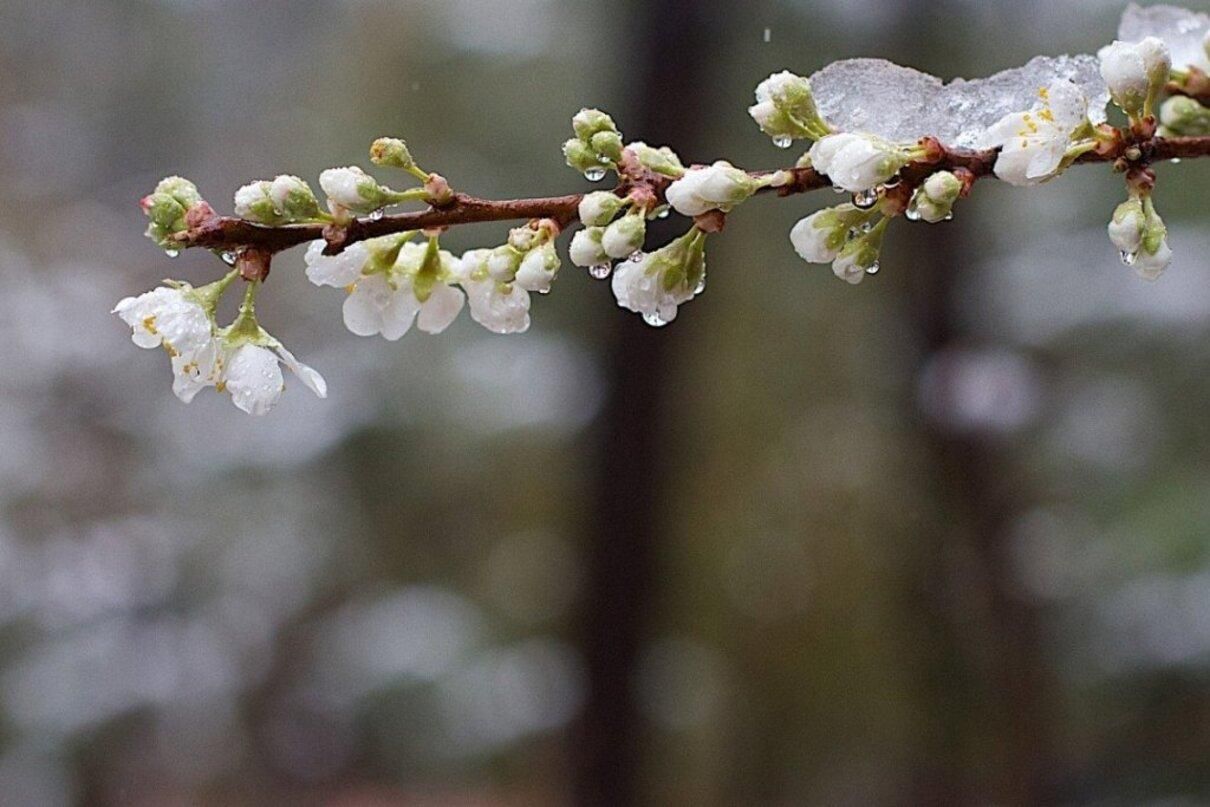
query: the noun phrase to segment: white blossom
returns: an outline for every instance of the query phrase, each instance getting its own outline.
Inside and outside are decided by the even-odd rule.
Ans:
[[[427,246],[410,242],[403,244],[394,265],[386,272],[378,272],[360,277],[343,305],[343,316],[347,329],[359,336],[381,335],[392,342],[406,334],[414,322],[419,329],[431,334],[441,333],[454,321],[464,305],[463,294],[450,284],[456,282],[460,274],[456,259],[446,251],[431,253]]]
[[[1030,111],[1008,114],[988,129],[988,145],[1002,147],[993,171],[999,178],[1014,185],[1023,186],[1035,185],[1054,177],[1060,170],[1075,137],[1089,126],[1087,115],[1087,100],[1080,89],[1072,81],[1060,80],[1039,91],[1040,102]]]
[[[306,267],[305,272],[308,279],[317,286],[330,286],[338,288],[344,288],[356,282],[369,258],[369,251],[364,242],[357,242],[349,246],[336,255],[330,256],[322,254],[327,245],[323,239],[313,241],[309,244],[304,257]]]
[[[330,168],[321,172],[319,180],[322,189],[328,197],[328,204],[334,215],[341,216],[348,212],[359,213],[371,213],[397,200],[397,196],[366,173],[360,167],[352,166],[340,168]]]
[[[1134,115],[1148,110],[1152,101],[1167,80],[1171,69],[1171,61],[1167,47],[1162,40],[1155,37],[1148,37],[1137,43],[1116,41],[1098,51],[1100,71],[1116,104],[1129,114]]]
[[[836,258],[832,266],[834,274],[839,278],[851,284],[855,285],[863,281],[867,273],[867,267],[860,264],[858,253],[848,253]]]
[[[212,319],[201,303],[190,295],[191,289],[184,285],[180,288],[159,287],[136,297],[128,297],[120,301],[113,310],[132,330],[132,342],[143,348],[164,347],[170,355],[190,357],[211,342],[214,326]]]
[[[231,394],[233,403],[244,412],[258,416],[267,414],[280,398],[285,385],[279,362],[283,363],[302,381],[305,386],[322,399],[327,395],[326,383],[320,374],[312,368],[298,361],[291,353],[278,343],[273,343],[273,349],[259,344],[246,342],[232,348],[224,363],[220,384]]]
[[[527,291],[515,283],[497,281],[488,274],[486,266],[489,250],[470,250],[462,256],[463,269],[461,283],[466,292],[471,318],[491,331],[500,334],[521,333],[530,327],[530,297]]]
[[[826,175],[836,187],[855,193],[871,190],[891,179],[907,162],[907,155],[904,150],[874,135],[855,133],[839,133],[826,136],[816,141],[808,153],[811,165],[818,172]]]
[[[744,171],[736,168],[726,161],[717,161],[712,166],[692,168],[666,190],[666,198],[669,204],[682,215],[693,217],[715,210],[729,211],[733,206],[747,199],[760,187],[760,183]]]

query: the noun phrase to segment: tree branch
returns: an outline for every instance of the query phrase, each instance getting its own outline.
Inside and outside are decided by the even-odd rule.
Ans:
[[[551,218],[564,227],[575,219],[582,194],[511,200],[488,200],[456,192],[449,204],[420,211],[356,219],[344,224],[306,224],[269,227],[237,218],[212,215],[174,237],[182,248],[196,247],[235,252],[251,247],[271,254],[320,238],[328,241],[327,253],[334,254],[357,241],[398,232],[473,223]],[[1159,161],[1210,157],[1210,136],[1161,138],[1123,137],[1101,149],[1079,156],[1077,163],[1112,163],[1121,171]],[[998,150],[974,150],[946,147],[931,137],[923,139],[930,152],[927,158],[910,163],[901,172],[897,195],[901,198],[935,171],[948,170],[967,174],[967,187],[979,178],[992,177]],[[620,194],[643,193],[661,202],[671,180],[624,160],[619,172],[622,180],[615,191]],[[788,168],[789,182],[762,190],[786,196],[832,187],[830,179],[810,168]],[[760,171],[753,176],[766,176],[772,171]]]

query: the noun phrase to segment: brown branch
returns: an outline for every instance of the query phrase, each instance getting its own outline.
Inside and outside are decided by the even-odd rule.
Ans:
[[[236,252],[251,248],[270,254],[321,238],[328,242],[327,252],[334,253],[357,241],[403,231],[454,226],[461,224],[551,218],[564,227],[575,219],[582,194],[511,200],[487,200],[456,192],[449,204],[420,211],[357,219],[344,224],[314,224],[268,227],[233,217],[219,217],[207,208],[203,216],[191,217],[191,227],[173,237],[182,248],[197,247]],[[1117,170],[1144,168],[1152,162],[1210,156],[1210,136],[1169,138],[1131,136],[1127,131],[1103,147],[1078,157],[1078,163],[1114,163]],[[900,189],[893,193],[901,198],[937,170],[952,170],[964,178],[968,188],[978,178],[991,177],[998,151],[951,148],[930,137],[922,141],[928,152],[925,158],[911,163],[900,172]],[[624,195],[642,195],[660,203],[671,180],[646,170],[627,152],[619,171],[621,181],[615,192]],[[762,189],[785,196],[831,187],[830,179],[811,168],[789,168],[790,180],[779,187]],[[754,172],[754,176],[767,176],[770,171]]]

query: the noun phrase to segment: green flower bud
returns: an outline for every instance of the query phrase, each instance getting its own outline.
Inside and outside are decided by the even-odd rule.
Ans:
[[[269,195],[277,211],[288,221],[302,221],[316,218],[320,214],[319,202],[310,186],[301,178],[291,175],[278,175],[270,185]]]
[[[154,192],[141,200],[140,205],[153,224],[171,230],[179,221],[182,226],[186,210],[174,197],[166,193]]]
[[[374,164],[405,169],[415,168],[415,163],[405,142],[401,138],[377,138],[371,146],[370,153],[371,160]]]
[[[589,173],[602,170],[602,164],[596,154],[589,145],[578,139],[570,139],[563,145],[563,151],[567,165],[583,173]]]
[[[1178,95],[1168,98],[1160,108],[1160,121],[1165,130],[1165,134],[1180,136],[1201,136],[1210,135],[1210,110],[1193,98]]]
[[[601,132],[609,132],[620,134],[611,117],[607,114],[599,110],[585,108],[575,115],[572,120],[573,129],[579,139],[587,143],[597,134]]]
[[[621,160],[623,147],[621,135],[616,132],[606,132],[596,133],[591,139],[590,145],[594,152],[600,156],[606,158],[611,162],[616,163]]]
[[[182,207],[186,209],[203,200],[195,184],[185,178],[177,176],[171,176],[161,180],[157,185],[154,192],[166,194],[174,198]]]
[[[644,216],[632,214],[625,216],[609,225],[604,231],[601,242],[605,253],[612,258],[626,258],[641,249],[645,240],[646,228],[646,222]]]
[[[654,148],[643,142],[632,142],[625,147],[632,152],[643,166],[652,172],[673,178],[680,178],[686,170],[676,153],[668,147]]]
[[[618,213],[627,202],[610,191],[597,191],[585,195],[579,204],[578,211],[581,222],[586,226],[604,226],[614,219]]]

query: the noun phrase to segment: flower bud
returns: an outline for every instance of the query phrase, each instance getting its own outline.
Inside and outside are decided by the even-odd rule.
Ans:
[[[602,132],[611,132],[619,135],[618,129],[609,115],[599,110],[584,108],[572,118],[573,129],[577,137],[582,141],[586,143],[590,142],[594,136]]]
[[[665,195],[669,204],[681,214],[687,216],[699,216],[711,210],[729,211],[733,206],[747,199],[760,187],[760,183],[745,172],[724,161],[718,161],[711,166],[692,169],[668,188]]]
[[[547,293],[560,267],[560,260],[552,242],[548,242],[530,251],[521,262],[515,276],[514,282],[523,289],[530,292]]]
[[[621,160],[623,147],[621,135],[616,132],[599,132],[592,137],[590,142],[592,150],[599,156],[615,163]]]
[[[384,137],[377,139],[371,144],[370,157],[373,164],[406,169],[415,168],[415,163],[406,144],[402,139]]]
[[[1137,43],[1116,41],[1098,51],[1101,74],[1109,89],[1115,104],[1132,117],[1148,113],[1155,98],[1162,89],[1168,78],[1172,66],[1167,46],[1157,37],[1148,37]]]
[[[627,215],[609,225],[604,231],[601,242],[604,251],[610,258],[625,258],[640,250],[644,243],[646,232],[646,221],[641,215]]]
[[[329,205],[335,210],[346,210],[356,213],[370,213],[383,207],[391,202],[391,193],[356,165],[342,168],[329,168],[320,173],[319,183],[329,200]]]
[[[241,218],[251,221],[269,225],[275,225],[283,222],[283,216],[278,212],[270,195],[271,182],[262,180],[247,184],[238,189],[234,197],[234,212]]]
[[[185,178],[177,176],[171,176],[161,180],[157,185],[154,192],[169,195],[179,203],[182,207],[186,209],[203,200],[195,184]]]
[[[269,191],[269,195],[276,210],[289,221],[302,221],[316,218],[320,212],[318,200],[309,185],[299,177],[291,175],[279,175],[272,182]]]
[[[894,176],[907,162],[907,155],[903,150],[875,136],[866,134],[841,133],[826,136],[816,142],[809,151],[810,161],[815,170],[828,176],[834,185],[852,193],[857,193],[874,189]]]
[[[580,140],[572,138],[564,143],[563,150],[566,162],[572,168],[582,173],[587,173],[601,169],[602,165],[598,157],[589,145]]]
[[[1168,98],[1160,108],[1160,120],[1165,130],[1164,134],[1180,136],[1201,136],[1210,135],[1210,110],[1193,98],[1178,95]]]
[[[488,275],[499,282],[511,282],[515,276],[523,255],[510,246],[506,244],[492,250],[487,259],[486,264]]]
[[[578,211],[581,222],[586,226],[604,226],[614,219],[617,214],[626,203],[623,199],[608,191],[597,191],[585,195],[579,204]]]
[[[661,175],[676,178],[683,176],[686,170],[679,157],[672,149],[666,146],[658,148],[652,147],[641,141],[636,141],[627,145],[626,149],[632,152],[641,165],[653,172]]]
[[[1108,225],[1108,234],[1114,245],[1123,253],[1127,255],[1132,255],[1138,252],[1142,244],[1146,221],[1142,203],[1139,198],[1132,198],[1117,206]]]
[[[174,197],[166,193],[154,192],[140,200],[140,206],[153,224],[166,229],[171,229],[179,222],[183,222],[186,210]]]
[[[962,181],[950,171],[941,171],[933,174],[918,188],[910,203],[909,211],[915,211],[921,219],[929,223],[936,223],[944,220],[951,215],[954,203],[960,195],[963,185]]]
[[[589,227],[576,233],[573,237],[570,245],[569,252],[572,263],[585,268],[609,263],[609,255],[605,252],[602,242],[604,231],[604,227]]]
[[[821,117],[815,102],[809,80],[786,71],[769,76],[756,87],[756,104],[747,110],[763,132],[778,140],[778,144],[788,146],[791,139],[818,139],[830,132],[830,127]]]

